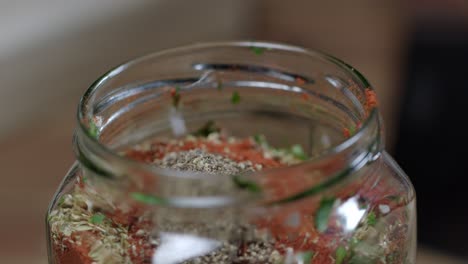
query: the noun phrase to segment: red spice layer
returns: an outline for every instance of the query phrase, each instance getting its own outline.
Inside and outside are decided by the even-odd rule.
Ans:
[[[54,244],[53,248],[55,252],[55,260],[57,263],[76,264],[90,264],[94,261],[89,257],[89,254],[92,242],[99,238],[91,231],[84,231],[82,232],[77,232],[73,233],[71,239],[75,238],[79,235],[80,237],[81,245],[77,245],[76,243],[71,243],[70,240],[62,240],[63,245]]]
[[[276,248],[283,254],[285,246],[293,248],[297,251],[311,251],[316,252],[312,263],[328,264],[335,263],[332,257],[337,247],[333,230],[333,226],[329,226],[329,232],[319,233],[314,225],[313,217],[320,203],[316,196],[298,201],[290,205],[285,205],[281,208],[281,212],[273,212],[264,219],[259,219],[254,223],[260,228],[269,229],[276,238]],[[132,159],[143,162],[150,163],[157,159],[162,159],[167,153],[200,149],[210,153],[217,153],[238,162],[249,161],[256,165],[260,165],[264,168],[275,168],[285,166],[279,161],[274,159],[266,158],[262,149],[252,139],[240,139],[232,141],[222,137],[217,140],[209,140],[205,138],[198,138],[194,140],[188,140],[169,142],[158,141],[151,144],[150,150],[130,150],[126,152],[126,156]],[[149,237],[137,235],[138,230],[150,230],[151,222],[142,222],[138,220],[145,208],[137,206],[126,213],[117,210],[112,215],[106,215],[115,223],[128,228],[128,241],[132,246],[128,253],[133,263],[149,263],[153,254],[155,247],[149,243]],[[58,257],[57,263],[78,264],[82,263],[91,264],[92,260],[88,256],[90,248],[89,243],[84,242],[80,245],[69,243],[65,245],[67,249],[63,251],[58,247],[54,249]],[[287,177],[287,175],[277,175],[276,180],[265,185],[271,190],[276,191],[280,197],[286,186],[291,189],[299,189],[313,184],[313,178]],[[366,189],[370,186],[361,186],[360,196],[372,201],[376,196],[381,197],[383,193],[393,193],[388,189],[382,190],[378,187]],[[299,223],[294,227],[285,225],[288,216],[299,212]],[[348,197],[357,191],[357,185],[343,191],[339,197]],[[88,232],[91,236],[91,231],[80,232],[81,237]],[[389,201],[391,208],[396,207],[395,203]],[[385,183],[378,186],[387,186]]]
[[[219,141],[211,141],[204,138],[199,138],[196,140],[187,140],[170,143],[163,141],[158,141],[151,144],[151,150],[146,151],[136,150],[128,150],[125,155],[130,158],[140,162],[151,163],[157,159],[162,159],[168,153],[173,152],[186,151],[196,149],[204,149],[206,152],[219,154],[238,162],[245,161],[250,161],[255,165],[262,165],[263,168],[272,168],[282,166],[280,162],[274,159],[268,159],[264,157],[263,152],[251,139],[244,139],[231,142],[224,138],[220,138]],[[151,223],[147,222],[141,222],[138,220],[145,208],[135,204],[135,208],[125,213],[119,210],[114,211],[112,215],[105,215],[116,224],[128,227],[128,241],[131,246],[128,253],[133,263],[149,263],[153,254],[155,247],[149,243],[149,237],[145,236],[137,235],[138,230],[150,230]],[[91,248],[91,241],[99,239],[92,231],[82,231],[73,233],[72,238],[80,235],[81,245],[64,240],[63,245],[55,245],[54,250],[57,263],[75,264],[90,264],[94,261],[88,256]],[[81,180],[76,184],[81,188],[87,188]]]
[[[311,217],[319,204],[319,201],[315,202],[316,207],[311,207],[311,201],[305,201],[297,204],[289,210],[273,215],[270,221],[260,220],[255,223],[260,228],[267,228],[275,235],[277,248],[281,253],[285,253],[284,250],[285,246],[291,247],[298,251],[311,251],[316,252],[314,259],[314,263],[328,264],[334,262],[330,257],[335,248],[329,248],[333,238],[328,238],[322,234],[320,238],[320,243],[313,243],[320,235],[313,225],[313,220]],[[126,153],[126,156],[139,161],[150,162],[156,159],[162,159],[166,153],[173,152],[186,151],[194,149],[202,149],[210,153],[214,153],[222,155],[238,162],[247,161],[260,165],[264,168],[275,168],[287,165],[275,159],[265,157],[264,152],[254,141],[248,138],[232,141],[221,137],[218,142],[202,138],[195,140],[179,141],[174,143],[160,142],[151,143],[151,147],[149,151],[131,150]],[[281,177],[285,175],[278,175],[275,181],[267,184],[269,190],[274,192],[281,197],[280,192],[288,186],[292,189],[300,189],[313,183],[307,183],[308,179],[300,179],[288,177]],[[301,216],[300,223],[297,228],[287,227],[279,223],[284,223],[289,214],[287,211],[293,211],[298,212]],[[291,238],[289,234],[296,234],[296,238]],[[291,186],[295,184],[299,187]]]

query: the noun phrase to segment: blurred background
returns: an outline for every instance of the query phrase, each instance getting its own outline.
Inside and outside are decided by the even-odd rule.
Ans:
[[[359,0],[349,1],[273,0],[125,1],[121,0],[79,1],[8,1],[0,0],[0,165],[2,169],[0,189],[1,225],[0,255],[3,263],[47,263],[45,243],[45,210],[59,183],[74,159],[71,146],[71,139],[75,123],[75,109],[81,95],[94,80],[113,66],[140,55],[165,48],[202,41],[243,39],[277,41],[319,50],[333,54],[359,69],[370,81],[377,91],[386,126],[387,148],[413,180],[418,195],[419,263],[466,263],[468,259],[468,226],[466,150],[468,146],[465,127],[468,119],[465,103],[468,99],[468,2],[461,0],[403,0],[387,1]]]

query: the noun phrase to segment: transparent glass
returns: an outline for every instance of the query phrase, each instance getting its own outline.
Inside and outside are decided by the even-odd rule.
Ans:
[[[84,94],[78,109],[78,126],[73,140],[77,161],[65,177],[51,203],[47,213],[47,237],[50,263],[336,263],[415,263],[416,243],[415,192],[407,177],[384,149],[382,125],[374,92],[362,75],[349,65],[328,55],[280,44],[251,42],[231,42],[193,45],[144,56],[119,66],[102,76]],[[169,164],[182,155],[191,155],[199,163]]]

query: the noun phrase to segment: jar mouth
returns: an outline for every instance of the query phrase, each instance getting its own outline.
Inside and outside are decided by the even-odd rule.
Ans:
[[[259,53],[274,51],[278,51],[290,53],[296,56],[308,56],[318,58],[336,66],[358,86],[362,90],[374,94],[374,90],[369,84],[365,77],[354,68],[341,60],[324,53],[284,44],[264,42],[239,41],[237,42],[224,42],[202,43],[161,51],[150,54],[131,60],[112,69],[103,75],[92,84],[86,91],[80,101],[77,114],[79,127],[77,133],[83,136],[85,141],[89,142],[96,151],[105,155],[110,159],[114,160],[114,164],[118,163],[124,166],[135,166],[143,168],[151,167],[150,171],[160,170],[159,168],[135,161],[119,154],[119,152],[102,143],[95,135],[101,132],[99,126],[94,125],[90,125],[90,120],[93,120],[93,100],[103,85],[109,82],[112,82],[115,77],[132,67],[152,58],[168,56],[172,54],[183,54],[202,49],[204,50],[223,47],[224,48],[241,48],[250,49],[255,53]],[[378,110],[375,104],[370,104],[359,126],[355,127],[355,132],[349,135],[346,139],[339,143],[323,150],[320,154],[298,164],[280,168],[279,170],[283,170],[292,167],[299,167],[306,166],[331,157],[351,148],[369,136],[376,137],[381,146],[379,116]],[[357,103],[367,105],[369,102],[369,98],[362,98],[362,101]],[[170,172],[175,175],[181,175],[179,170]]]

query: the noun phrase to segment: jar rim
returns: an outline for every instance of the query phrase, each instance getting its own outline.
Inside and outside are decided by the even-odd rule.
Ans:
[[[333,56],[320,51],[312,50],[307,49],[287,44],[270,42],[250,41],[227,41],[225,42],[213,42],[197,43],[150,53],[133,59],[123,63],[113,68],[105,73],[94,82],[90,86],[82,96],[78,106],[77,117],[79,133],[84,135],[87,141],[91,143],[99,152],[104,153],[119,162],[140,166],[145,164],[130,159],[125,157],[103,144],[95,137],[93,128],[89,127],[89,117],[86,109],[88,105],[89,100],[96,91],[99,90],[100,86],[113,77],[124,71],[131,66],[135,65],[143,61],[165,55],[211,48],[237,48],[241,47],[283,51],[320,58],[332,63],[359,82],[356,84],[367,90],[374,91],[365,77],[353,67],[341,60]],[[373,120],[379,120],[379,115],[377,105],[371,108],[359,127],[357,127],[355,133],[351,135],[343,141],[338,144],[325,149],[321,154],[311,158],[298,164],[287,166],[288,167],[304,166],[316,162],[320,159],[326,158],[337,154],[350,147],[357,142],[365,135]]]

